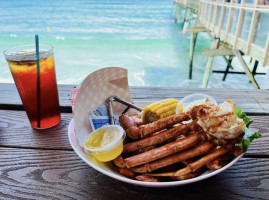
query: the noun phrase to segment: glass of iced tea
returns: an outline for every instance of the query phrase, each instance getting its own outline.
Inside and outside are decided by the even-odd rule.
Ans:
[[[4,53],[5,57],[7,61],[15,83],[20,96],[24,107],[32,127],[36,129],[42,129],[49,128],[58,124],[61,121],[60,112],[58,94],[56,79],[54,59],[53,47],[48,45],[39,45],[39,72],[37,72],[37,62],[35,45],[27,45],[23,46],[7,49]]]

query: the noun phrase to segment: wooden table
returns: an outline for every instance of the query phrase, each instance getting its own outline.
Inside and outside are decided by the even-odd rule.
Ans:
[[[263,137],[253,142],[244,157],[236,164],[224,172],[206,180],[189,185],[171,188],[145,188],[120,182],[98,172],[83,162],[74,152],[69,144],[67,132],[68,125],[72,117],[69,99],[69,93],[75,87],[70,85],[59,85],[59,93],[62,112],[62,122],[57,126],[48,130],[38,131],[31,128],[14,85],[10,84],[0,84],[0,199],[17,199],[21,198],[28,199],[129,199],[218,199],[269,199],[269,90],[243,90],[209,89],[160,88],[138,87],[131,87],[131,91],[134,101],[151,101],[171,97],[180,98],[191,93],[201,92],[214,96],[218,102],[228,99],[235,101],[236,105],[244,109],[255,121],[250,127],[259,131]]]

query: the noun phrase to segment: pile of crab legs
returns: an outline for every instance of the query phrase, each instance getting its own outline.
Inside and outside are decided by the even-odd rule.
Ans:
[[[167,117],[149,124],[144,124],[138,114],[129,115],[124,113],[119,118],[120,125],[125,129],[128,137],[132,139],[131,142],[124,144],[123,153],[112,161],[117,166],[119,173],[127,177],[136,179],[141,181],[152,182],[159,182],[162,177],[168,177],[175,180],[184,180],[196,177],[203,173],[208,168],[214,170],[221,168],[227,164],[233,156],[237,156],[242,153],[242,149],[234,145],[242,139],[242,133],[239,137],[227,140],[219,140],[204,132],[197,122],[197,118],[204,113],[204,105],[195,106],[189,111]],[[112,123],[113,117],[112,102],[117,101],[135,109],[141,111],[142,109],[117,97],[110,97],[107,101],[110,119]],[[150,173],[152,172],[180,162],[186,166],[173,172],[166,172]],[[181,123],[189,120],[189,123]]]

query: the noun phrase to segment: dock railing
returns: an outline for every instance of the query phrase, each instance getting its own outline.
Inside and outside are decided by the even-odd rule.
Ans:
[[[174,0],[174,3],[177,3],[183,5],[185,7],[187,7],[193,9],[194,11],[198,11],[199,9],[199,4],[200,4],[199,0]]]
[[[211,45],[210,49],[203,49],[203,55],[208,56],[202,87],[207,87],[208,82],[212,69],[213,58],[216,56],[223,56],[227,64],[226,71],[218,71],[218,73],[224,73],[223,81],[229,72],[229,68],[232,68],[231,64],[233,57],[237,57],[247,75],[255,88],[260,88],[254,77],[255,74],[264,74],[262,73],[256,73],[256,71],[259,61],[263,67],[269,65],[269,5],[263,5],[269,0],[192,0],[188,1],[184,0],[173,0],[179,13],[185,8],[183,32],[187,32],[191,33],[190,46],[189,78],[192,79],[192,70],[193,56],[197,35],[200,32],[207,32],[211,40]],[[191,28],[185,29],[185,24],[189,19],[188,9],[195,13],[197,17],[196,22]],[[255,60],[255,61],[252,73],[241,55],[249,56]],[[177,23],[179,15],[178,13],[175,17]],[[241,72],[233,72],[236,73],[243,73]]]
[[[224,1],[216,0],[200,0],[200,5],[198,15],[198,19],[201,24],[212,33],[223,41],[231,45],[233,49],[238,49],[246,55],[250,56],[262,63],[263,67],[269,64],[269,32],[268,34],[269,26],[269,5],[261,5],[261,1],[257,0],[253,0],[252,3],[248,3],[244,0],[242,0],[239,4],[237,0]]]

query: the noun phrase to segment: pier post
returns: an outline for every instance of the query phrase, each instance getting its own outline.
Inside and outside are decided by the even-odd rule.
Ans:
[[[229,69],[232,67],[231,64],[233,57],[234,56],[229,56],[229,59],[226,58],[227,57],[223,56],[227,59],[224,60],[228,59],[227,60],[227,66],[225,71],[224,74],[222,81],[225,81],[228,73],[229,73]]]
[[[193,61],[194,51],[197,37],[197,33],[192,32],[191,34],[190,47],[190,51],[189,58],[190,56],[189,71],[189,79],[192,79],[192,75]]]
[[[212,65],[214,56],[209,56],[208,59],[205,72],[204,75],[202,86],[202,88],[207,88],[208,83],[209,79],[212,69]]]
[[[184,19],[182,25],[182,29],[184,25],[187,20],[188,16],[188,7],[185,7]]]
[[[177,6],[176,4],[175,9],[174,20],[176,24],[179,20],[181,11],[182,11],[182,7],[181,6]]]
[[[249,69],[242,56],[239,50],[237,49],[233,49],[232,51],[234,52],[235,56],[236,56],[243,67],[252,84],[253,84],[256,89],[260,89],[260,88],[253,75]]]
[[[259,63],[256,59],[254,65],[252,72],[253,76],[257,75],[256,74],[256,71]]]
[[[212,69],[213,60],[215,55],[213,54],[214,55],[209,55],[208,58],[206,67],[203,80],[202,87],[203,88],[207,88],[208,83],[209,79]],[[210,49],[213,50],[217,50],[217,49],[219,45],[219,40],[215,41],[216,40],[211,40],[211,44]]]

